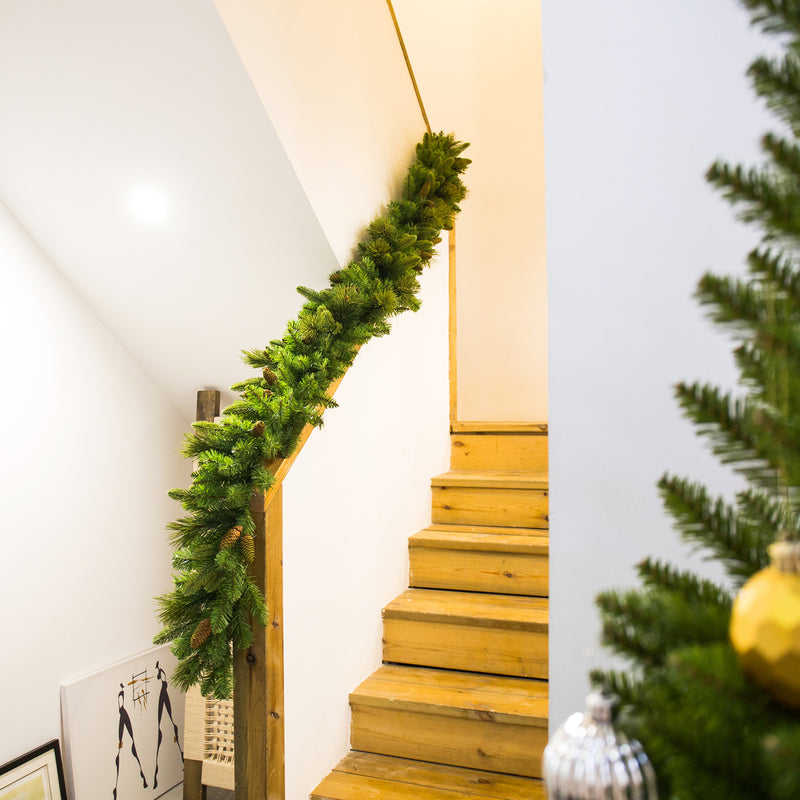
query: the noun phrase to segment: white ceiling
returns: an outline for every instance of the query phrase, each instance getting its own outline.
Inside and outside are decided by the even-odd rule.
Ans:
[[[151,378],[189,420],[194,416],[194,390],[209,386],[225,387],[248,374],[238,358],[239,349],[260,345],[282,333],[285,321],[301,304],[295,285],[321,285],[337,262],[211,0],[0,0],[0,198]],[[131,212],[130,194],[142,185],[155,188],[166,201],[165,219],[146,223]]]

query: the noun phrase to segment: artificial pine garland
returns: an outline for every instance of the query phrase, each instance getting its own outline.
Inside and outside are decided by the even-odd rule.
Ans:
[[[254,555],[254,524],[248,509],[252,492],[266,492],[275,480],[266,463],[292,455],[305,425],[321,426],[323,409],[337,406],[327,393],[332,383],[346,372],[362,343],[390,332],[389,318],[405,310],[419,310],[418,277],[433,255],[441,230],[450,230],[466,192],[460,177],[471,161],[461,156],[467,144],[456,141],[452,135],[426,133],[416,148],[416,158],[404,180],[401,196],[370,224],[353,262],[330,275],[330,287],[321,291],[298,287],[306,302],[283,336],[260,350],[245,351],[244,360],[261,373],[232,387],[240,398],[224,411],[220,423],[198,422],[184,444],[183,455],[198,460],[190,489],[170,491],[170,496],[181,502],[188,515],[170,525],[174,545],[174,590],[158,599],[163,630],[154,638],[157,644],[169,642],[179,662],[172,679],[184,690],[198,682],[205,696],[230,697],[233,690],[232,653],[252,644],[251,616],[254,624],[266,625],[267,611],[263,597],[246,570]]]

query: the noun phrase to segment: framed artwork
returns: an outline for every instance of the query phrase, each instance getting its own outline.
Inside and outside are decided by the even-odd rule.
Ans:
[[[54,740],[0,767],[0,800],[67,800],[59,744],[58,740]]]
[[[167,645],[143,652],[60,687],[66,773],[71,797],[81,800],[154,800],[183,780],[184,715],[184,695],[171,682],[176,662]]]

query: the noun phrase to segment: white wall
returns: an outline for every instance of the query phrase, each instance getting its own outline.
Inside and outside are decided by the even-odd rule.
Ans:
[[[383,202],[397,194],[414,146],[424,132],[424,123],[415,98],[387,5],[373,0],[322,3],[311,0],[213,0],[223,20],[338,260],[346,264],[363,227],[378,213]]]
[[[279,332],[301,304],[296,285],[320,286],[338,263],[293,168],[211,0],[70,0],[3,0],[0,13],[0,196],[114,335],[187,419],[194,419],[195,390],[216,382],[224,389],[246,376],[239,349],[257,347]],[[159,191],[166,205],[164,219],[148,224],[131,212],[130,194],[143,185]],[[385,177],[370,175],[369,186],[382,196]],[[343,215],[348,207],[348,190],[337,194]],[[405,162],[406,152],[393,156]]]
[[[430,523],[430,478],[447,470],[449,450],[447,360],[447,258],[441,255],[423,277],[422,310],[396,318],[391,335],[365,345],[336,395],[341,408],[326,412],[326,426],[312,436],[284,485],[285,672],[287,798],[304,798],[349,749],[349,692],[381,664],[381,608],[408,586],[408,537]]]
[[[457,224],[456,243],[458,355],[458,420],[547,420],[547,272],[545,242],[544,172],[540,1],[536,0],[495,0],[491,3],[456,0],[395,0],[394,4],[433,130],[454,131],[459,139],[472,143],[465,155],[474,160],[464,179],[469,191]]]
[[[755,104],[743,74],[753,55],[764,49],[735,3],[725,0],[660,4],[627,0],[544,3],[545,128],[550,335],[551,618],[551,719],[554,726],[583,704],[589,669],[607,662],[597,643],[599,619],[592,600],[600,590],[634,582],[633,565],[649,553],[686,560],[658,499],[655,484],[665,470],[705,479],[716,492],[731,486],[731,477],[705,452],[692,427],[680,417],[670,386],[681,379],[707,379],[730,385],[735,379],[728,342],[707,323],[690,295],[702,271],[739,271],[755,234],[735,223],[727,206],[706,185],[701,175],[716,156],[752,160],[758,135],[769,126],[765,113]]]
[[[5,419],[0,470],[3,553],[0,559],[0,625],[3,656],[0,660],[0,764],[60,734],[59,684],[151,646],[156,627],[154,597],[171,587],[165,524],[175,513],[175,504],[166,497],[167,490],[186,481],[186,469],[176,452],[185,421],[146,377],[4,207],[0,204],[0,344],[3,359],[0,373]]]

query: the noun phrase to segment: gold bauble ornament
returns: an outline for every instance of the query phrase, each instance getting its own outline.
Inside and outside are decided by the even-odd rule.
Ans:
[[[730,638],[744,672],[765,688],[779,701],[796,709],[800,709],[800,543],[777,542],[770,547],[771,566],[757,573],[742,587],[733,604],[730,627]]]

